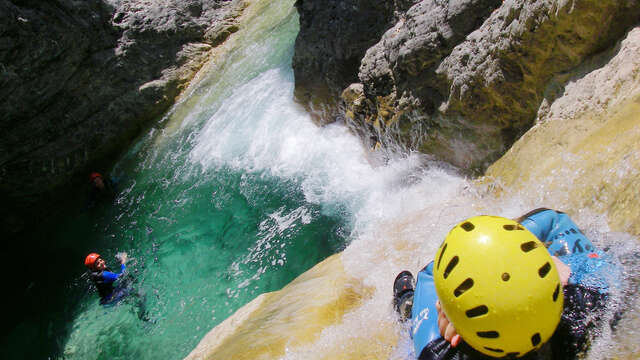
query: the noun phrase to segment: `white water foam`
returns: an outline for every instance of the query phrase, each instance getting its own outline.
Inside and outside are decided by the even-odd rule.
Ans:
[[[562,204],[562,189],[557,190],[556,202],[552,204],[536,203],[551,191],[543,186],[518,195],[499,200],[450,170],[436,165],[425,166],[422,156],[414,154],[394,156],[383,166],[374,166],[370,161],[371,155],[344,126],[337,124],[320,128],[314,125],[303,109],[293,102],[293,80],[290,70],[278,68],[267,71],[234,91],[232,95],[208,121],[195,139],[189,159],[206,170],[223,164],[250,171],[265,172],[272,176],[299,181],[307,201],[330,209],[336,206],[344,206],[352,216],[353,231],[350,244],[344,252],[343,259],[347,272],[374,289],[374,295],[360,307],[346,315],[341,324],[327,328],[315,343],[300,349],[287,349],[286,359],[300,359],[340,345],[348,346],[350,341],[369,336],[374,339],[381,324],[387,324],[400,338],[399,346],[391,353],[393,358],[403,358],[412,352],[406,329],[396,322],[391,306],[391,285],[396,274],[405,268],[416,274],[431,258],[451,227],[465,218],[480,214],[494,214],[513,218],[541,206],[558,206]],[[594,243],[602,247],[616,246],[621,255],[632,252],[633,239],[612,235],[606,225],[606,216],[577,210],[575,219]],[[302,212],[286,215],[276,213],[268,217],[277,223],[270,231],[279,231],[301,220]],[[594,354],[611,347],[613,335],[605,330],[594,346]],[[266,242],[255,246],[272,246]]]
[[[209,120],[197,137],[189,158],[205,170],[222,164],[250,171],[265,172],[272,176],[299,181],[307,202],[327,206],[346,206],[349,213],[356,213],[369,201],[384,201],[384,197],[400,179],[399,174],[414,173],[421,167],[420,156],[411,156],[399,158],[384,167],[374,167],[368,160],[368,155],[358,139],[351,134],[344,126],[335,124],[321,128],[314,125],[309,116],[301,107],[293,102],[293,80],[291,71],[279,68],[267,71],[251,81],[235,90],[233,94]]]
[[[342,322],[324,329],[318,340],[308,346],[288,349],[284,359],[298,359],[311,358],[327,349],[349,348],[353,344],[362,344],[362,338],[380,342],[370,346],[381,350],[376,358],[415,359],[408,327],[398,322],[391,304],[393,279],[401,270],[410,270],[414,275],[434,257],[437,248],[448,232],[456,223],[468,217],[480,214],[494,214],[510,217],[517,217],[531,209],[532,200],[525,197],[517,199],[499,200],[478,192],[461,179],[444,182],[428,170],[420,183],[396,193],[402,197],[397,202],[407,204],[408,210],[392,205],[389,212],[381,211],[375,222],[369,221],[367,229],[361,232],[344,252],[343,259],[345,269],[350,276],[362,279],[365,285],[374,289],[374,294],[359,307],[345,315]],[[629,302],[628,297],[633,295],[636,274],[639,269],[636,239],[626,234],[610,232],[605,216],[582,211],[575,217],[586,235],[599,247],[608,248],[611,255],[624,263],[625,277],[623,282],[612,288],[611,306],[603,318],[608,319],[602,327],[594,330],[591,347],[587,359],[600,359],[609,355],[638,353],[638,333],[636,329],[640,303],[636,300]],[[607,324],[619,309],[625,309],[624,317],[614,333]],[[397,337],[397,341],[390,344],[380,340],[381,328],[390,338]],[[371,210],[365,206],[359,215]],[[391,347],[390,354],[382,351]]]

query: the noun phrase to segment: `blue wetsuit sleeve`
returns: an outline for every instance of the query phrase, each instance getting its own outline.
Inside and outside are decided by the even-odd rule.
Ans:
[[[438,326],[438,314],[435,306],[437,299],[433,277],[433,261],[419,272],[414,293],[414,300],[412,308],[411,327],[411,334],[413,341],[416,354],[421,354],[425,347],[434,340],[441,338]]]
[[[551,231],[553,227],[556,216],[556,212],[549,209],[534,213],[528,216],[523,220],[520,223],[537,237],[543,243],[547,241],[550,236]]]
[[[520,223],[534,234],[538,239],[544,243],[547,248],[549,253],[560,258],[569,255],[593,252],[597,251],[594,246],[567,214],[547,209],[542,211],[531,214]]]
[[[115,281],[121,276],[123,275],[127,267],[123,264],[121,264],[120,273],[115,273],[108,271],[103,271],[102,275],[105,283],[111,283]]]
[[[619,282],[622,276],[621,269],[607,254],[594,246],[567,214],[547,209],[526,215],[525,219],[521,220],[521,224],[524,226],[543,242],[550,254],[557,257],[571,268],[570,284],[579,284],[603,293],[607,292],[610,284]]]

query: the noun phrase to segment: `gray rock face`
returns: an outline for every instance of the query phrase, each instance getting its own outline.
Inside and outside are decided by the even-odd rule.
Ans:
[[[359,77],[362,87],[350,86],[343,94],[347,117],[356,130],[375,142],[393,140],[437,157],[465,169],[482,170],[503,153],[533,123],[538,108],[544,98],[554,96],[554,91],[546,91],[552,84],[552,78],[578,66],[590,57],[614,45],[640,18],[640,7],[637,1],[593,0],[570,1],[564,0],[464,0],[452,1],[424,0],[410,8],[366,53],[360,66]]]
[[[436,72],[444,79],[449,87],[449,95],[439,110],[445,117],[460,119],[473,145],[474,153],[457,162],[461,165],[474,165],[484,168],[505,152],[508,147],[532,125],[539,107],[545,97],[553,101],[554,93],[545,91],[555,75],[564,73],[578,66],[590,57],[615,45],[640,18],[640,7],[636,1],[590,1],[539,1],[509,0],[489,18],[480,29],[473,33],[442,62]],[[440,125],[453,133],[451,126],[445,120]]]
[[[501,4],[501,0],[469,0],[439,1],[428,0],[420,2],[408,10],[393,27],[384,34],[379,42],[368,50],[361,63],[359,77],[364,85],[364,96],[368,99],[367,106],[359,105],[361,110],[352,109],[348,116],[356,121],[356,129],[375,134],[372,138],[375,142],[381,138],[381,126],[400,125],[404,127],[401,131],[405,138],[399,141],[410,142],[412,147],[422,140],[426,128],[416,128],[416,120],[436,113],[439,103],[446,98],[447,90],[435,71],[443,59],[474,30]],[[348,108],[352,108],[351,104],[347,101]]]
[[[293,66],[296,82],[295,95],[297,100],[307,107],[318,123],[328,123],[342,117],[342,112],[338,110],[340,92],[349,84],[357,80],[357,69],[366,50],[377,42],[382,34],[393,25],[397,16],[415,2],[415,0],[298,0],[296,4],[300,17],[300,32],[296,40]]]
[[[434,69],[451,51],[453,47],[463,41],[467,34],[476,29],[501,2],[500,0],[479,0],[459,1],[423,1],[410,8],[399,22],[393,28],[386,32],[380,41],[368,50],[361,64],[359,77],[366,86],[367,93],[377,96],[386,96],[394,92],[401,94],[405,91],[416,92],[419,98],[428,98],[419,94],[435,86]],[[426,111],[433,112],[434,104],[424,104]]]
[[[18,230],[23,209],[28,209],[41,202],[41,197],[63,187],[86,182],[86,174],[92,170],[104,171],[115,157],[149,122],[167,109],[207,57],[207,51],[223,41],[237,29],[234,20],[242,11],[244,4],[241,0],[138,1],[130,0],[58,0],[54,1],[0,0],[0,130],[3,135],[0,139],[0,199],[3,203],[2,217],[12,230]]]

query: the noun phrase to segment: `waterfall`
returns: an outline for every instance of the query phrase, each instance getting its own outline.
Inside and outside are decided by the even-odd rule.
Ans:
[[[324,330],[319,338],[302,347],[287,349],[286,359],[307,359],[332,347],[347,346],[369,336],[374,338],[381,322],[399,338],[398,346],[390,352],[392,358],[406,358],[411,346],[406,329],[395,320],[390,303],[393,278],[401,270],[419,271],[432,257],[452,225],[468,217],[487,213],[514,218],[540,205],[538,188],[507,198],[496,198],[492,190],[501,184],[475,182],[419,154],[370,151],[341,123],[319,128],[293,99],[294,82],[291,61],[299,21],[291,0],[257,1],[247,9],[248,24],[213,53],[211,63],[201,72],[198,83],[189,88],[177,104],[119,161],[113,173],[118,182],[119,195],[113,206],[104,206],[96,216],[79,219],[74,233],[59,229],[53,237],[81,242],[80,234],[91,234],[98,249],[114,266],[113,255],[120,250],[130,253],[129,269],[136,293],[117,306],[101,307],[95,293],[85,293],[90,281],[82,276],[53,297],[80,297],[70,309],[72,323],[50,318],[48,336],[55,337],[65,359],[173,359],[185,357],[208,331],[258,295],[279,289],[325,258],[342,250],[345,271],[374,290],[361,306],[347,314],[341,323]],[[609,231],[604,215],[580,211],[576,220],[593,242],[623,260],[634,251],[634,238]],[[603,330],[593,346],[599,354],[611,352],[615,336]],[[614,297],[620,302],[628,288],[624,283]],[[623,331],[632,331],[633,321],[622,322]],[[629,272],[637,271],[636,260],[626,267]],[[20,347],[30,342],[25,335]],[[636,301],[631,312],[640,308]]]

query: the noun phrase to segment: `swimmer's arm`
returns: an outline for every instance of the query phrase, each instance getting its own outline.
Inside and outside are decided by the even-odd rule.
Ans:
[[[121,264],[120,273],[115,273],[108,271],[104,271],[102,275],[105,282],[106,283],[111,283],[115,281],[121,276],[123,275],[127,267],[123,264]]]
[[[552,239],[549,239],[558,217],[559,213],[554,210],[543,208],[539,208],[524,215],[515,220],[521,224],[536,236],[540,241],[545,242]]]

